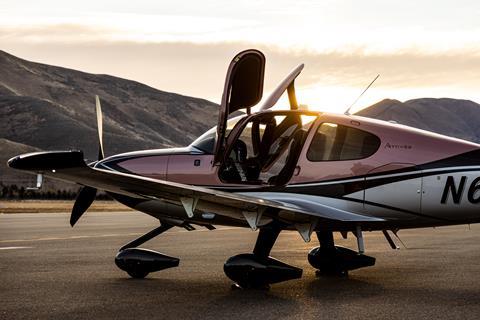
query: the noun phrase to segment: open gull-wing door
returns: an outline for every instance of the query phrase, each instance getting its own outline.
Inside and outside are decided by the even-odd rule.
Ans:
[[[263,91],[265,63],[265,56],[258,50],[250,49],[241,52],[234,57],[229,66],[226,77],[224,89],[222,97],[217,128],[217,138],[215,148],[215,153],[214,164],[220,163],[225,147],[225,138],[227,120],[229,115],[235,111],[246,108],[248,114],[252,106],[254,106],[262,99]]]
[[[275,105],[285,91],[287,90],[289,101],[290,106],[291,110],[298,110],[298,103],[296,97],[294,83],[295,80],[304,68],[304,64],[300,64],[289,73],[287,77],[282,80],[276,88],[269,96],[264,102],[260,108],[260,112],[269,109]]]

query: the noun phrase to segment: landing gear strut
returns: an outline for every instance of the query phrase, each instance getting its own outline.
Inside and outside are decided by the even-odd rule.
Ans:
[[[357,238],[359,246],[359,253],[350,249],[343,247],[334,245],[333,231],[328,230],[316,231],[317,237],[320,243],[320,246],[312,249],[308,255],[308,260],[312,267],[318,269],[317,274],[324,276],[347,276],[350,270],[371,266],[375,265],[375,258],[363,254],[364,249],[363,238],[361,235],[361,230],[357,230]]]
[[[270,284],[276,283],[302,277],[302,269],[297,268],[284,263],[269,256],[271,250],[281,230],[281,226],[277,222],[273,222],[268,225],[261,228],[252,254],[242,254],[231,257],[224,263],[224,271],[227,276],[235,282],[235,286],[241,288],[268,288]]]
[[[164,223],[163,222],[160,226],[123,246],[116,255],[115,260],[115,264],[122,270],[128,273],[132,278],[144,278],[151,272],[159,271],[165,269],[178,266],[180,262],[178,258],[168,256],[152,250],[140,248],[135,248],[138,246],[168,230],[174,226]]]

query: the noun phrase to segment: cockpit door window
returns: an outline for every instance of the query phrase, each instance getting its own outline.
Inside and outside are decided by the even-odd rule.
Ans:
[[[218,121],[217,130],[217,136],[214,155],[214,164],[220,164],[225,154],[225,143],[227,119],[234,112],[241,109],[246,109],[248,115],[250,113],[250,109],[254,106],[262,99],[265,64],[265,57],[259,50],[246,50],[236,55],[231,62],[227,72]]]

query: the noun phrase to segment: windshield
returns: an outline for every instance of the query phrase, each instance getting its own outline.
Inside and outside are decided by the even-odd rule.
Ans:
[[[213,154],[216,140],[216,136],[217,126],[214,126],[199,137],[191,143],[191,147],[192,146],[206,153]],[[233,128],[245,115],[241,115],[230,119],[227,121],[227,125],[226,132],[225,136],[228,136],[229,133]]]

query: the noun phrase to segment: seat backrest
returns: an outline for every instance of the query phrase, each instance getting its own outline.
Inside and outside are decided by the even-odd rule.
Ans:
[[[261,140],[258,157],[261,163],[267,158],[268,154],[269,147],[268,147],[272,142],[273,139],[276,126],[276,122],[274,118],[271,118],[266,124],[266,126]]]
[[[289,148],[287,157],[284,166],[279,173],[279,174],[269,179],[269,184],[279,185],[283,185],[287,183],[291,178],[294,172],[299,157],[302,149],[303,143],[307,135],[307,131],[300,129],[295,133]]]

